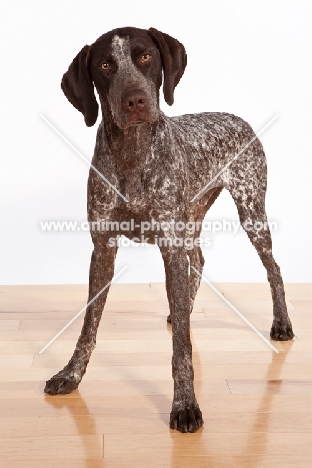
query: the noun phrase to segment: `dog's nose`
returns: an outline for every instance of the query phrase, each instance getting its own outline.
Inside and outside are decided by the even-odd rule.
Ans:
[[[125,93],[122,97],[122,104],[123,108],[129,112],[131,112],[143,110],[146,105],[147,101],[147,96],[145,92],[141,90],[132,90],[132,91]]]

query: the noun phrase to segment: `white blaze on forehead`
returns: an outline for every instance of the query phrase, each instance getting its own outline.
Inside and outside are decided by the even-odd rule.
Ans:
[[[112,44],[115,45],[119,45],[121,48],[122,46],[128,38],[121,38],[120,36],[116,35],[115,35],[112,40]]]
[[[128,37],[124,38],[122,38],[117,35],[115,35],[112,40],[112,54],[117,63],[119,64],[124,61],[130,58],[130,42]]]

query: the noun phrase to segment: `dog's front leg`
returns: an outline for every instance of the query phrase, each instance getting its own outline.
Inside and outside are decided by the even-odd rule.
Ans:
[[[72,357],[67,365],[47,382],[45,387],[44,392],[51,395],[60,394],[66,394],[70,393],[77,388],[84,374],[92,352],[96,344],[96,336],[103,309],[105,304],[109,288],[110,287],[106,287],[113,277],[114,269],[114,261],[116,254],[117,248],[108,246],[107,242],[95,243],[94,249],[91,260],[89,279],[89,292],[88,303],[104,288],[104,290],[87,308],[81,333]]]
[[[194,432],[203,425],[202,415],[195,397],[193,382],[194,378],[194,374],[192,362],[192,346],[190,338],[190,310],[189,287],[188,261],[186,251],[181,247],[167,247],[161,249],[162,254],[166,267],[168,294],[172,309],[171,313],[173,340],[172,372],[174,381],[174,395],[172,409],[170,417],[170,428],[179,430],[181,432]]]

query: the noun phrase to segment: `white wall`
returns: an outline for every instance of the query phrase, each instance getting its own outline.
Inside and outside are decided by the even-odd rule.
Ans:
[[[56,0],[51,3],[35,1],[2,1],[1,14],[2,51],[1,98],[1,267],[0,284],[67,283],[86,283],[92,246],[88,232],[47,233],[40,230],[40,220],[86,220],[86,185],[89,167],[40,119],[40,112],[51,120],[76,147],[91,160],[98,123],[92,128],[85,127],[82,115],[70,105],[60,89],[60,80],[74,56],[86,44],[90,44],[104,32],[119,26],[155,27],[179,39],[185,46],[188,53],[188,67],[175,93],[175,104],[171,109],[162,101],[162,108],[169,115],[207,111],[228,111],[244,117],[258,132],[276,113],[279,117],[261,137],[267,155],[269,171],[267,201],[268,218],[278,222],[278,230],[273,233],[274,252],[286,282],[311,282],[311,127],[311,7],[309,1],[259,1],[237,0],[190,2],[159,0],[155,2],[132,0],[113,2],[95,1],[81,2]],[[211,236],[212,246],[204,250],[207,277],[213,281],[266,281],[265,271],[245,233],[219,233]],[[118,282],[139,282],[162,281],[164,277],[162,261],[156,247],[122,248],[118,254],[116,271],[126,264],[130,267],[119,277]],[[209,220],[238,219],[234,204],[227,193],[223,193],[209,213]]]

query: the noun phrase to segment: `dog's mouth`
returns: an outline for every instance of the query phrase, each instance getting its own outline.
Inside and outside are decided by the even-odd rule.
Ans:
[[[146,123],[150,123],[150,124],[154,123],[157,119],[157,117],[152,116],[148,113],[144,112],[140,112],[136,113],[130,113],[132,114],[126,116],[124,120],[124,124],[123,127],[126,128],[132,126],[142,125],[142,124]]]
[[[148,120],[147,116],[137,115],[131,115],[131,116],[127,118],[127,122],[131,125],[135,125],[140,124],[144,122],[147,122]]]

